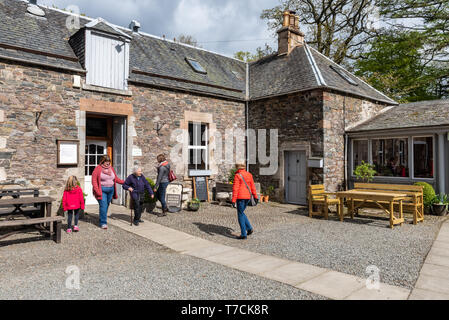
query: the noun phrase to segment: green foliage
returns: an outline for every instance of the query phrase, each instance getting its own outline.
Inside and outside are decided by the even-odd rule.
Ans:
[[[198,198],[194,198],[190,200],[189,203],[201,203],[201,202]]]
[[[370,43],[370,48],[368,53],[363,55],[363,58],[355,61],[356,74],[364,79],[377,89],[399,102],[403,103],[427,100],[438,99],[441,97],[434,94],[433,90],[435,83],[435,71],[424,62],[423,51],[425,44],[425,40],[419,32],[404,31],[402,32],[389,32],[373,39]]]
[[[434,188],[429,184],[425,182],[417,182],[413,185],[422,186],[423,186],[423,190],[424,204],[425,207],[429,207],[432,205],[436,195],[435,194]]]
[[[374,176],[377,172],[374,169],[374,165],[372,165],[363,161],[362,162],[354,171],[354,173],[357,178],[358,179],[363,181],[364,182],[370,182],[372,181]]]
[[[247,62],[257,61],[258,60],[262,58],[270,55],[274,53],[274,49],[272,48],[267,44],[265,44],[265,48],[259,47],[256,49],[256,53],[252,54],[251,52],[245,51],[241,51],[237,52],[234,54],[234,58]]]
[[[235,167],[233,168],[229,171],[228,180],[229,183],[233,183],[234,182],[234,178],[237,171],[237,170]]]
[[[449,196],[446,194],[441,193],[437,195],[436,195],[433,200],[432,203],[435,204],[444,205],[448,205],[449,203]]]
[[[151,198],[149,193],[146,189],[145,192],[145,198],[144,202],[147,203],[156,203],[157,201],[156,197],[152,198]],[[154,189],[155,184],[153,180],[149,178],[146,178],[146,179],[149,183],[152,189]]]
[[[264,193],[266,195],[270,196],[270,197],[274,195],[274,190],[275,190],[274,186],[270,185],[271,186],[268,186]]]

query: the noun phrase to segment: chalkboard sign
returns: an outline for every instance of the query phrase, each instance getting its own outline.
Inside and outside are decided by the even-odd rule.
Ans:
[[[200,199],[198,200],[202,201],[208,201],[209,203],[209,195],[208,182],[207,177],[201,176],[203,177],[193,177],[193,180],[194,198]]]
[[[182,210],[182,198],[183,186],[180,184],[170,183],[172,184],[169,184],[166,190],[166,201],[169,212],[174,213],[174,212],[178,212]]]

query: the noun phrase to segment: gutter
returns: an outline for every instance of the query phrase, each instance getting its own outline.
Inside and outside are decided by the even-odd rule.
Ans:
[[[77,73],[86,74],[87,72],[86,70],[67,67],[59,66],[54,65],[41,62],[37,62],[31,61],[25,59],[9,57],[1,55],[0,54],[0,59],[5,60],[17,62],[36,66],[50,68],[50,69],[63,70]]]

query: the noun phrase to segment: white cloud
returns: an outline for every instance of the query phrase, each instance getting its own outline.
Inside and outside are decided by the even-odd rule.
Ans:
[[[38,3],[51,6],[53,4],[60,8],[64,8],[70,5],[76,5],[80,8],[80,12],[94,18],[101,17],[112,23],[126,27],[134,19],[140,21],[142,26],[142,31],[158,36],[166,35],[167,38],[173,38],[183,34],[193,35],[203,48],[229,55],[233,55],[238,50],[253,51],[259,46],[263,46],[267,43],[276,48],[276,40],[272,36],[272,32],[268,31],[265,21],[260,20],[260,15],[263,9],[274,7],[278,4],[278,0],[250,0],[246,1],[238,0],[173,0],[169,1],[147,0],[47,0],[39,0]],[[233,40],[253,40],[251,41],[231,41]]]

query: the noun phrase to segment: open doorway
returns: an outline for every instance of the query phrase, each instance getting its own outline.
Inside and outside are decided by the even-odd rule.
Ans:
[[[89,205],[98,203],[93,195],[92,188],[92,174],[95,168],[100,162],[101,158],[106,155],[110,157],[117,176],[121,179],[125,179],[126,171],[126,147],[127,143],[126,130],[126,117],[119,117],[107,115],[93,114],[86,114],[86,133],[85,156],[85,193],[88,194],[85,203]],[[117,188],[118,199],[113,201],[115,204],[124,205],[125,199],[123,188]]]

